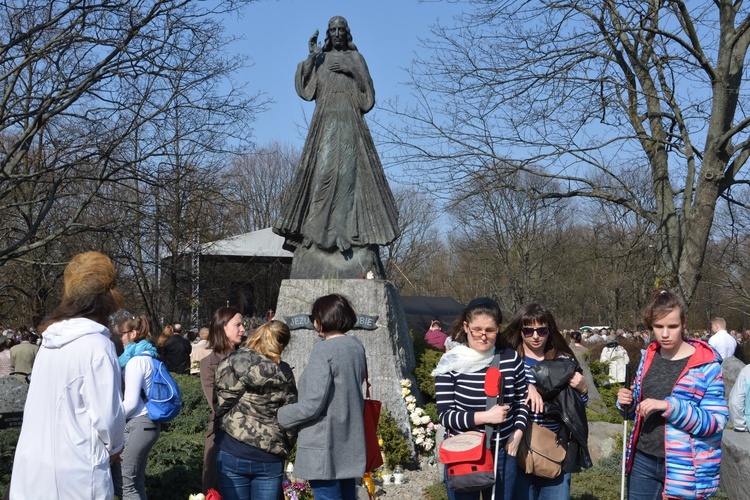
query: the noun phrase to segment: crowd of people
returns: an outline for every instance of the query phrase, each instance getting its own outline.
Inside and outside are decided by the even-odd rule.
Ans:
[[[147,316],[124,314],[111,260],[98,251],[76,255],[65,268],[63,301],[39,326],[39,343],[30,329],[24,330],[15,346],[15,335],[4,335],[0,364],[9,357],[11,373],[31,381],[11,477],[10,498],[95,498],[146,499],[146,465],[150,451],[160,436],[160,423],[151,420],[145,404],[155,375],[152,359],[160,359],[172,373],[199,375],[210,412],[202,473],[204,491],[218,490],[224,499],[279,499],[287,459],[295,445],[294,475],[309,482],[317,499],[353,499],[366,469],[362,386],[367,373],[365,348],[358,338],[347,333],[356,325],[356,315],[348,299],[335,293],[314,300],[309,318],[319,338],[298,381],[281,355],[292,339],[289,327],[269,314],[264,323],[246,332],[247,319],[233,307],[217,308],[208,327],[183,333],[181,324],[168,324],[157,337]],[[579,364],[594,341],[606,342],[601,356],[619,358],[618,338],[648,338],[633,382],[628,386],[619,371],[610,371],[610,383],[620,384],[616,403],[624,418],[635,420],[627,450],[628,498],[707,498],[718,490],[722,432],[729,418],[720,361],[738,345],[721,318],[714,318],[708,342],[687,334],[685,305],[666,288],[654,291],[642,317],[648,333],[560,331],[552,313],[540,303],[524,304],[505,325],[498,304],[488,297],[471,300],[446,334],[436,320],[424,337],[431,346],[445,351],[434,371],[438,418],[449,436],[473,430],[487,435],[495,461],[495,484],[482,491],[453,491],[446,467],[446,486],[450,500],[569,498],[571,474],[591,466],[586,415],[589,387]],[[558,475],[543,478],[516,459],[532,428],[549,431],[565,444],[567,454]],[[747,430],[750,370],[743,371],[731,397],[735,430]],[[500,373],[496,403],[488,404],[487,374],[492,366]]]
[[[166,325],[159,336],[153,335],[149,317],[123,313],[123,297],[117,289],[115,270],[110,259],[97,251],[76,255],[65,268],[63,301],[41,324],[39,345],[25,335],[10,350],[13,370],[24,370],[29,387],[11,478],[9,499],[47,498],[146,499],[146,466],[150,452],[160,435],[160,423],[151,419],[147,406],[158,358],[172,374],[198,374],[211,412],[206,440],[203,473],[204,492],[216,488],[224,499],[277,499],[281,497],[286,460],[296,444],[295,476],[309,481],[316,499],[355,498],[358,483],[365,473],[364,400],[361,387],[366,375],[365,349],[357,338],[346,334],[356,325],[357,317],[348,299],[335,293],[315,299],[309,317],[321,340],[313,349],[307,366],[297,381],[289,365],[281,361],[282,352],[292,339],[289,328],[269,311],[265,323],[246,333],[246,320],[240,311],[229,306],[216,309],[209,327],[183,335],[181,324]],[[26,351],[35,354],[27,362]]]

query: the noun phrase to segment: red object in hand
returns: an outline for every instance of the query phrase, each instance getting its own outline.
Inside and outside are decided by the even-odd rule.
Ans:
[[[205,498],[207,500],[222,500],[222,498],[218,491],[214,489],[209,489]]]
[[[485,374],[484,387],[485,394],[489,397],[497,397],[499,405],[503,404],[502,385],[502,375],[499,369],[494,366],[490,366]]]

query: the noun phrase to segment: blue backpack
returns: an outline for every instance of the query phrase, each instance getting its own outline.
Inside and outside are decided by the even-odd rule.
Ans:
[[[145,395],[145,404],[149,417],[153,422],[162,423],[171,421],[180,413],[182,404],[182,396],[178,385],[166,368],[163,362],[146,354],[140,354],[151,357],[153,366],[153,374],[151,387],[148,394]]]

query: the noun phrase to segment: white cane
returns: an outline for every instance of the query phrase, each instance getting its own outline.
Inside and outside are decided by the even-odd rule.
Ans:
[[[503,384],[502,379],[502,374],[497,367],[491,366],[485,375],[485,393],[488,397],[497,397],[496,405],[503,405],[503,397],[502,388]],[[494,459],[493,463],[494,479],[492,491],[492,500],[494,500],[495,496],[497,481],[498,450],[499,446],[499,426],[495,425],[493,428],[493,432],[495,432],[495,446]]]
[[[625,477],[626,465],[627,443],[627,416],[623,423],[623,450],[622,455],[621,478],[621,489],[620,500],[625,500]]]
[[[627,424],[630,406],[629,404],[624,408],[625,412],[625,418],[623,424],[623,449],[622,454],[621,477],[621,489],[620,500],[625,500],[625,486],[626,468],[627,446]],[[625,388],[631,390],[631,372],[630,365],[626,365],[625,370]]]

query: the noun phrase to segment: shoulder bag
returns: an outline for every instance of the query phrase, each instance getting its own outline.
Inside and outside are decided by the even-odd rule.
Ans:
[[[382,405],[381,401],[371,399],[370,394],[370,386],[366,360],[365,361],[365,372],[366,394],[363,411],[365,436],[366,456],[366,472],[372,471],[383,465],[383,460],[377,436],[377,429]]]
[[[525,473],[545,478],[556,478],[562,473],[562,464],[566,456],[566,450],[553,431],[532,421],[527,427],[517,453],[518,465]]]

